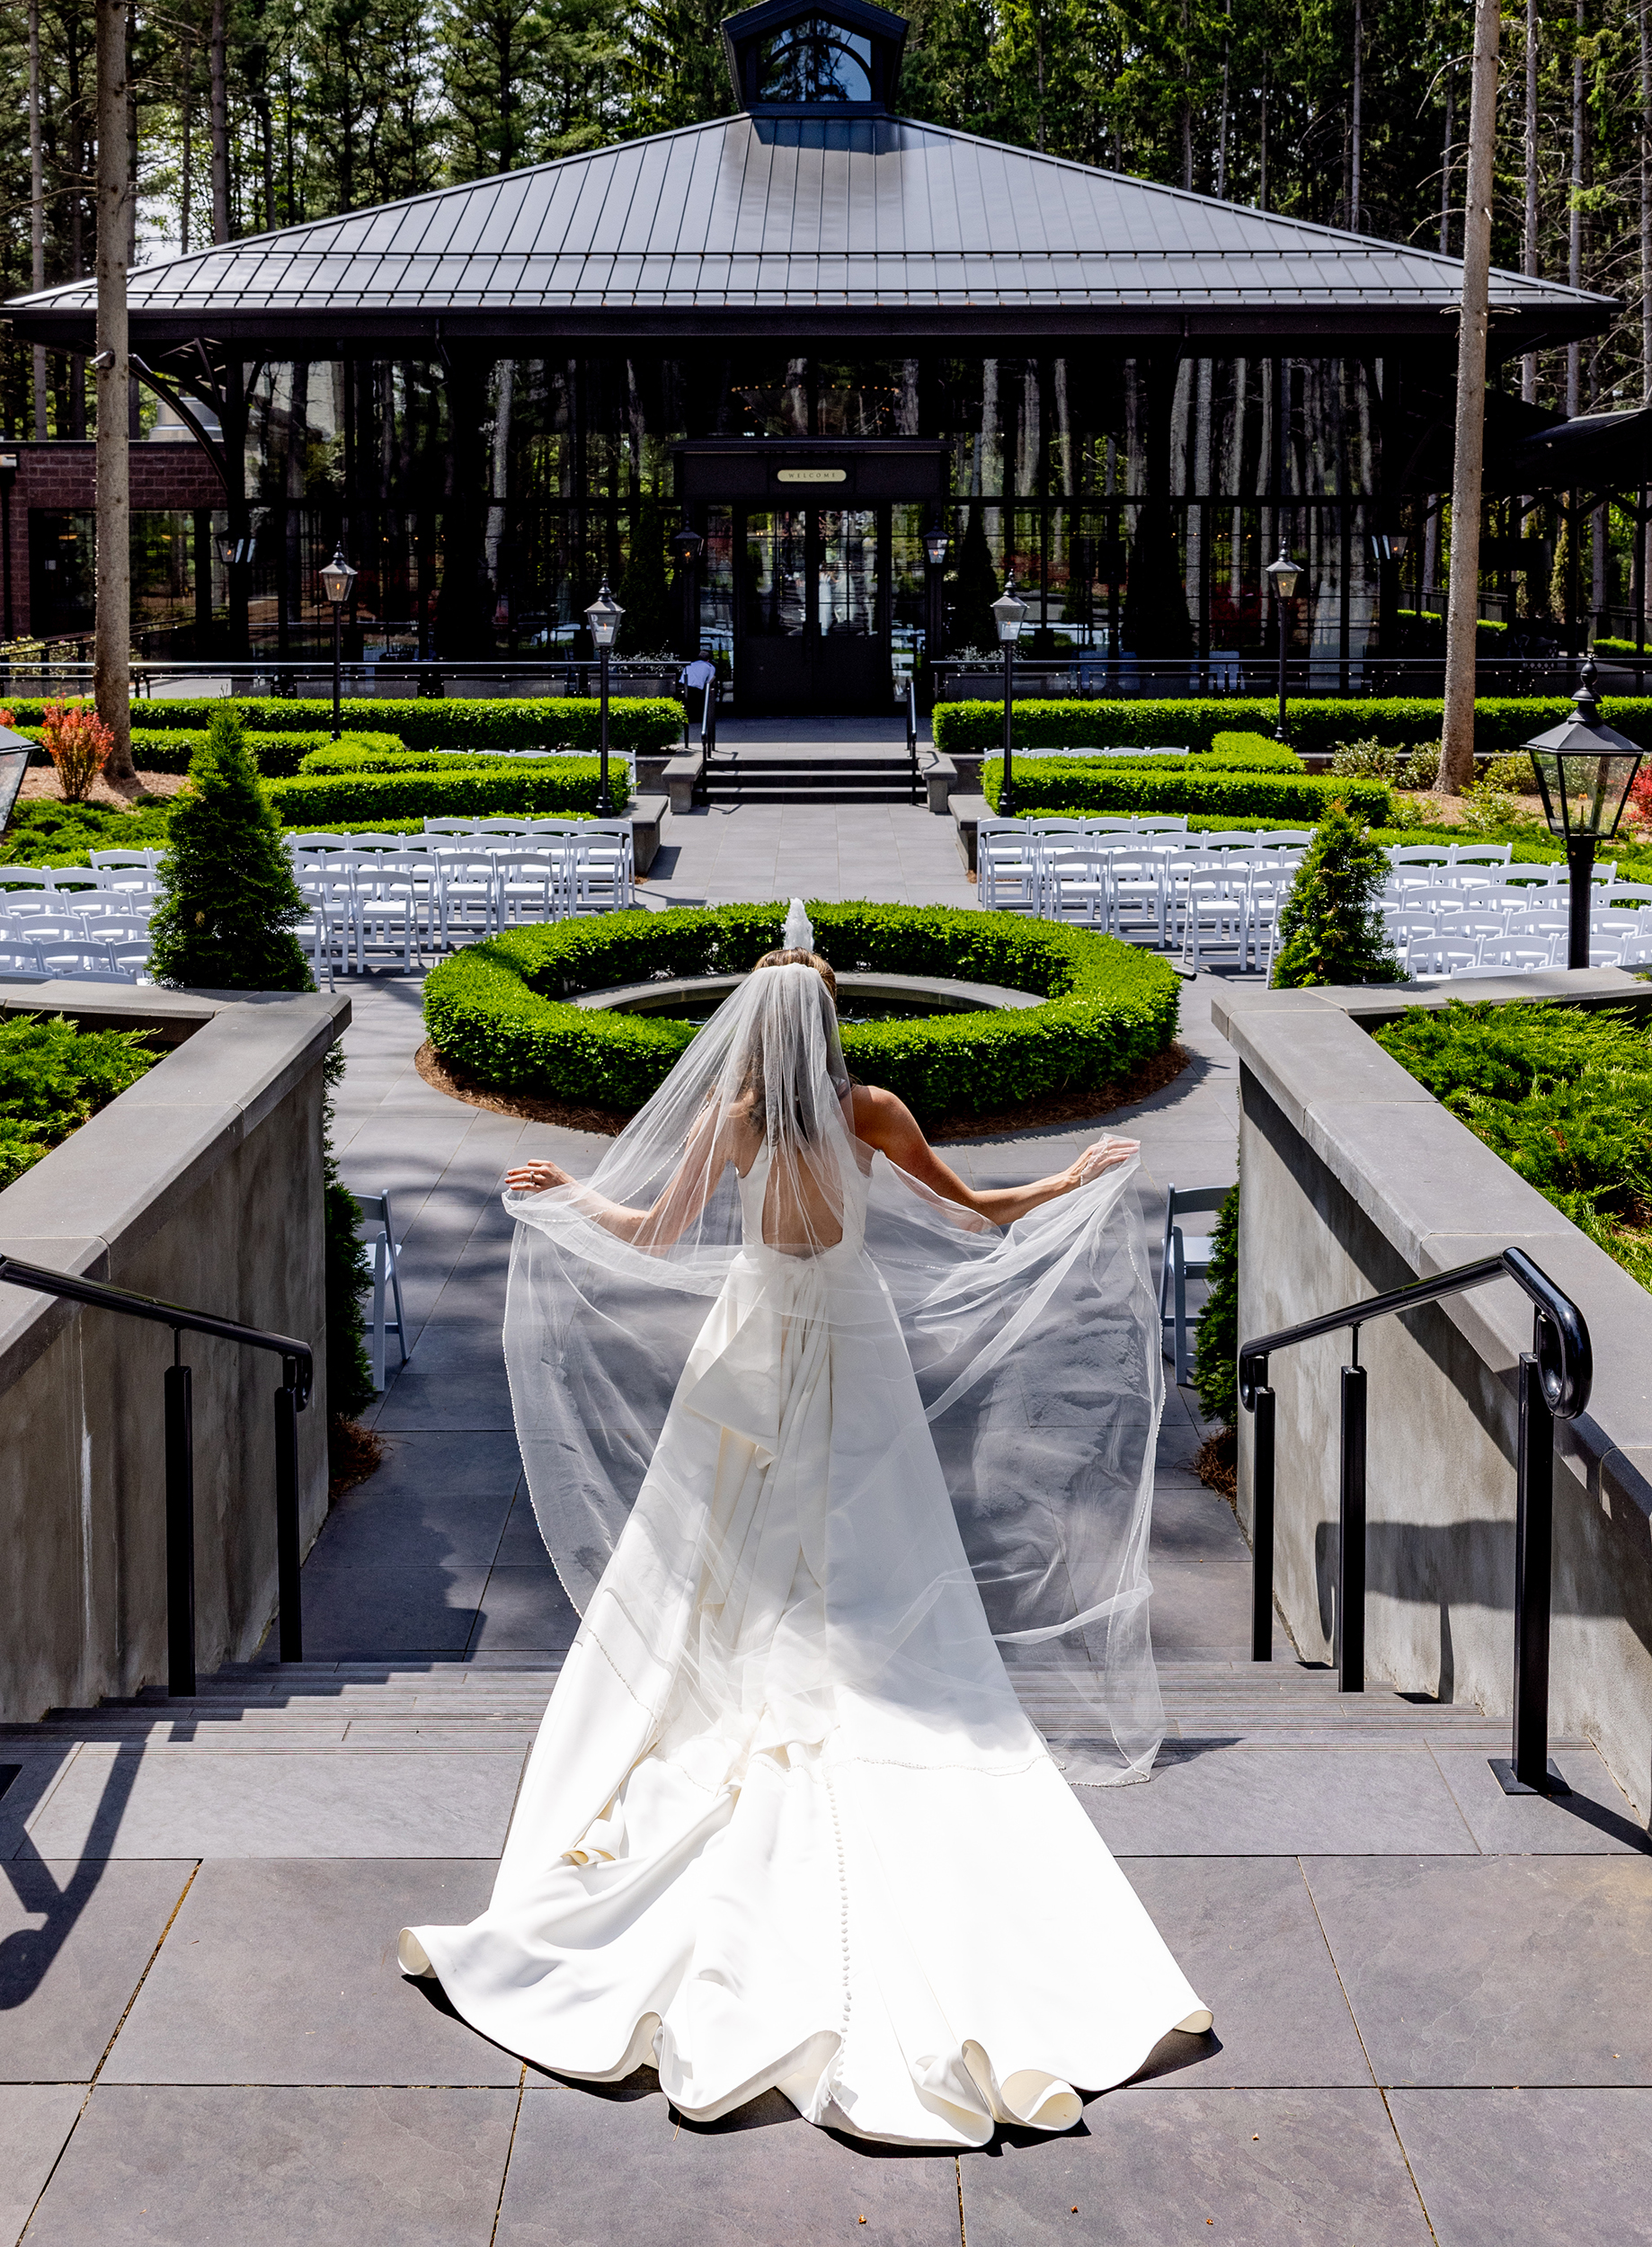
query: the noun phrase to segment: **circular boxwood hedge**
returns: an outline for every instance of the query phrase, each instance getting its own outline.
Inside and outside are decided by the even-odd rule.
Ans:
[[[926,1124],[956,1115],[986,1115],[1033,1100],[1107,1087],[1167,1049],[1177,1029],[1179,979],[1162,959],[1107,937],[1006,913],[856,903],[811,905],[817,949],[837,968],[928,975],[994,983],[1041,994],[1043,1006],[844,1026],[842,1048],[853,1075],[897,1093]],[[494,1089],[632,1112],[655,1091],[695,1033],[692,1023],[568,1004],[575,994],[648,981],[745,972],[780,941],[786,907],[779,902],[653,912],[642,910],[519,928],[465,950],[431,973],[423,999],[427,1033],[443,1064]]]

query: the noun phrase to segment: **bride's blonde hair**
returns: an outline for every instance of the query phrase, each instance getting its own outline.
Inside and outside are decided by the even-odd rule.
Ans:
[[[813,968],[825,984],[835,1008],[838,996],[837,983],[834,972],[828,961],[813,951],[797,947],[783,947],[769,952],[756,961],[755,969],[795,964]]]

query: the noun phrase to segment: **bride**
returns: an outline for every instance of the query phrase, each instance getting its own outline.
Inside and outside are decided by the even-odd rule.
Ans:
[[[1156,1309],[1127,1187],[1136,1145],[1104,1138],[1069,1168],[1026,1186],[973,1191],[934,1154],[901,1101],[848,1079],[838,1037],[834,980],[795,900],[785,943],[739,986],[583,1186],[549,1161],[511,1170],[506,1205],[518,1219],[504,1335],[519,1433],[539,1526],[582,1621],[530,1754],[489,1909],[468,1926],[404,1930],[403,1970],[435,1976],[461,2016],[501,2046],[560,2074],[610,2083],[649,2063],[681,2113],[709,2121],[776,2086],[812,2121],[880,2141],[979,2146],[1003,2123],[1061,2131],[1079,2119],[1079,2092],[1121,2083],[1172,2028],[1202,2032],[1211,2021],[1072,1790],[1146,1776],[1164,1729],[1147,1627],[1146,1551],[1161,1378]]]

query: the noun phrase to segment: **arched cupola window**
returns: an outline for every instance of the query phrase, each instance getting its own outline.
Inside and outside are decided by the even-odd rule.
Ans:
[[[742,108],[757,114],[874,115],[887,111],[893,100],[907,31],[906,20],[864,0],[768,0],[724,21],[722,30],[735,96]]]

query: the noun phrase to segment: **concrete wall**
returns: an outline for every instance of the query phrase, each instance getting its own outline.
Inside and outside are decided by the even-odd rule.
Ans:
[[[310,1341],[317,1356],[315,1397],[298,1422],[301,1523],[306,1549],[327,1509],[321,1157],[323,1061],[350,1017],[348,1000],[323,996],[238,1000],[67,983],[0,986],[0,1012],[65,1012],[89,1027],[155,1026],[174,1047],[147,1076],[0,1195],[0,1252]],[[33,1721],[49,1706],[82,1704],[165,1680],[166,1642],[162,1375],[173,1352],[167,1329],[0,1284],[0,1722]],[[272,1395],[281,1381],[279,1359],[203,1337],[185,1337],[183,1356],[193,1368],[198,1665],[203,1672],[255,1649],[276,1606]]]
[[[1592,1737],[1642,1816],[1652,1811],[1652,1297],[1482,1144],[1372,1040],[1368,1030],[1408,1004],[1444,1004],[1440,992],[1267,991],[1235,988],[1212,1010],[1241,1061],[1240,1339],[1247,1339],[1517,1244],[1580,1305],[1594,1339],[1595,1386],[1585,1415],[1558,1426],[1551,1729]],[[1512,1694],[1516,1358],[1532,1346],[1532,1307],[1511,1280],[1363,1328],[1359,1351],[1369,1378],[1368,1674],[1399,1687],[1508,1715]],[[1286,1628],[1305,1659],[1330,1660],[1337,1637],[1339,1374],[1350,1350],[1346,1333],[1275,1354],[1269,1372],[1277,1400],[1275,1597]],[[1648,984],[1611,970],[1514,978],[1474,992],[1518,1003],[1545,995],[1652,1009]],[[1240,1522],[1250,1523],[1252,1422],[1240,1411]]]

